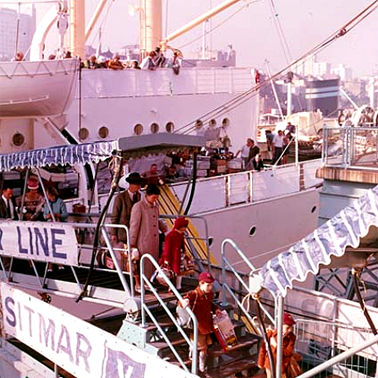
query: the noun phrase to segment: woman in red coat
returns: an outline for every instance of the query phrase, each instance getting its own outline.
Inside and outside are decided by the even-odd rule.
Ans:
[[[296,338],[295,334],[293,332],[293,326],[295,323],[295,321],[291,315],[287,313],[284,313],[283,320],[283,328],[282,330],[283,334],[282,357],[282,378],[286,378],[286,370],[294,353],[294,349]],[[270,364],[266,347],[265,342],[262,342],[258,360],[258,366],[262,369],[266,369],[267,378],[272,377]],[[273,355],[274,363],[277,359],[277,330],[269,329],[271,330],[267,330],[267,335]]]
[[[184,269],[184,259],[185,255],[184,250],[184,234],[187,228],[189,221],[183,217],[181,217],[176,219],[173,228],[166,237],[164,244],[164,249],[162,254],[159,260],[159,266],[164,264],[169,265],[170,269],[172,269],[176,275],[176,287],[179,291],[181,289],[181,285],[182,279],[181,273]]]

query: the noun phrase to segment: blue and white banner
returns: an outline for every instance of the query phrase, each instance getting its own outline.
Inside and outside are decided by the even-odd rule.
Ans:
[[[30,259],[54,263],[70,265],[76,265],[78,261],[78,249],[76,235],[73,227],[67,224],[55,222],[29,222],[7,221],[0,221],[0,255],[4,255],[24,259]]]
[[[170,363],[144,351],[80,319],[73,316],[5,283],[1,283],[1,291],[4,329],[6,333],[16,338],[70,373],[77,377],[84,378],[189,378],[195,376]]]

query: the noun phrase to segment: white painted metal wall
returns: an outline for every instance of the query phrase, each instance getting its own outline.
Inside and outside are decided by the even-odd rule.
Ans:
[[[192,203],[190,213],[195,214],[226,208],[230,206],[252,202],[258,202],[300,192],[300,167],[291,164],[259,172],[254,171],[238,173],[211,178],[199,179],[196,185],[196,193]],[[305,177],[305,182],[304,189],[309,189],[319,184],[323,181],[315,178],[315,172],[321,161],[317,160],[302,163]],[[173,190],[177,197],[182,201],[186,187],[186,183],[181,183],[173,186]],[[186,200],[184,207],[188,204]]]

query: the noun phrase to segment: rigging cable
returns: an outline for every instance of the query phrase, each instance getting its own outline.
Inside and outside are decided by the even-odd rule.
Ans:
[[[101,30],[103,30],[103,28],[108,19],[109,13],[114,1],[113,1],[109,3],[108,2],[108,7],[106,11],[105,15],[100,24],[96,32],[96,33],[93,34],[92,39],[91,45],[93,44],[96,38],[99,38],[99,44],[101,44],[100,37]]]
[[[282,49],[284,56],[285,56],[286,64],[289,64],[291,60],[292,62],[292,57],[283,29],[282,25],[278,17],[278,13],[275,6],[274,1],[275,0],[269,0],[269,3],[274,24],[275,25]]]
[[[287,66],[283,68],[271,77],[271,79],[257,84],[250,89],[235,97],[231,100],[220,106],[206,113],[200,118],[202,121],[206,121],[217,116],[220,116],[232,110],[241,105],[252,97],[257,95],[260,88],[268,84],[270,80],[275,80],[284,76],[287,70],[292,68],[309,56],[319,52],[326,48],[329,45],[352,30],[377,9],[378,5],[378,0],[375,0],[350,21],[334,32],[328,37],[320,43]],[[189,133],[195,129],[194,125],[195,121],[192,121],[177,129],[175,132]]]
[[[252,0],[247,3],[234,12],[228,17],[224,20],[218,24],[210,30],[206,31],[205,32],[204,34],[206,35],[212,32],[222,26],[232,18],[238,13],[249,6],[251,4],[256,3],[262,1],[260,0]],[[185,47],[203,38],[203,32],[200,36],[178,47],[180,50]]]

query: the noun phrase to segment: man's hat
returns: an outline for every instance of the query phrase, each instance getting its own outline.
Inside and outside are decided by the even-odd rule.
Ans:
[[[29,177],[27,184],[28,189],[33,190],[38,189],[39,187],[39,182],[37,177],[33,176]]]
[[[185,227],[187,227],[189,222],[186,218],[182,217],[180,217],[176,219],[174,223],[174,227],[175,229],[179,229]]]
[[[141,185],[142,183],[142,179],[139,173],[137,172],[132,172],[126,177],[126,181],[130,184]]]
[[[295,324],[296,324],[296,323],[291,314],[287,313],[284,313],[283,316],[283,324],[285,324],[289,326],[291,326]]]
[[[215,281],[213,277],[210,273],[205,271],[206,272],[201,272],[198,279],[199,279],[200,282],[211,283],[213,283]]]

